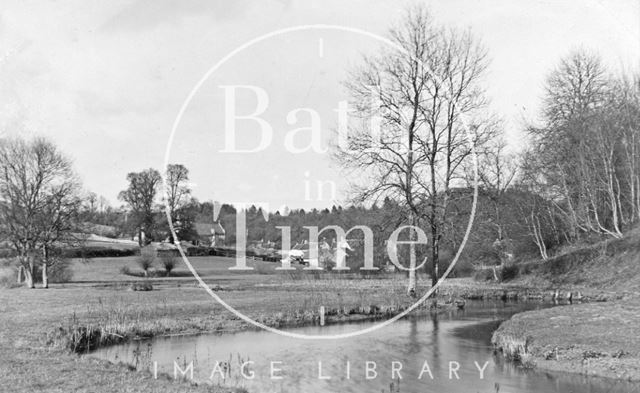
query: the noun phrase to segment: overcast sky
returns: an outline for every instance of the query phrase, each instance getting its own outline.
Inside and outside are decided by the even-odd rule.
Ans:
[[[117,1],[4,1],[0,13],[0,128],[3,134],[44,135],[54,140],[73,160],[86,188],[104,196],[117,206],[117,193],[126,187],[125,174],[150,167],[161,168],[171,128],[182,103],[198,81],[219,60],[245,42],[275,30],[295,25],[328,24],[359,28],[382,36],[411,1],[285,1],[211,0],[174,2],[162,0]],[[293,155],[284,151],[285,135],[297,126],[286,123],[287,112],[298,107],[314,107],[322,116],[324,144],[336,122],[334,109],[343,95],[340,84],[346,70],[380,45],[375,40],[352,33],[318,30],[281,35],[258,43],[228,60],[198,91],[177,130],[170,160],[188,165],[198,199],[237,202],[269,202],[272,208],[285,204],[296,207],[326,206],[332,203],[328,192],[321,201],[305,201],[305,181],[335,181],[338,187],[337,200],[344,199],[344,177],[324,154],[313,153]],[[469,29],[488,48],[491,63],[485,80],[493,109],[505,118],[507,138],[515,149],[523,141],[522,120],[535,118],[545,74],[571,49],[583,47],[599,53],[612,70],[640,69],[640,8],[637,0],[581,1],[450,0],[427,1],[437,22]],[[223,90],[220,85],[257,85],[268,93],[271,104],[263,116],[274,128],[273,144],[258,154],[224,154]],[[238,144],[257,145],[256,127],[239,128]],[[255,110],[255,98],[246,92],[238,96],[238,112]]]

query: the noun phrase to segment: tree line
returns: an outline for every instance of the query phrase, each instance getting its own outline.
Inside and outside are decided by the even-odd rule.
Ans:
[[[547,260],[562,245],[600,237],[619,238],[640,219],[640,79],[637,74],[617,74],[607,69],[597,54],[584,50],[571,51],[546,77],[539,118],[522,128],[528,140],[520,152],[509,148],[504,140],[504,122],[491,109],[483,78],[489,66],[487,51],[470,32],[439,25],[425,7],[410,8],[388,34],[395,48],[383,47],[350,70],[344,84],[360,120],[349,125],[347,143],[333,148],[333,158],[351,178],[349,204],[326,209],[292,210],[265,213],[255,206],[246,211],[249,243],[281,244],[280,226],[290,226],[292,243],[303,243],[309,236],[304,226],[338,225],[346,229],[363,224],[375,230],[376,265],[384,265],[384,240],[399,225],[414,225],[429,233],[429,242],[407,258],[409,267],[426,256],[430,266],[409,275],[408,293],[414,296],[418,274],[426,272],[434,283],[447,268],[464,239],[471,214],[476,180],[479,191],[476,217],[457,272],[483,265],[502,265],[536,257]],[[152,168],[127,174],[127,188],[119,193],[122,208],[111,207],[104,198],[83,191],[69,159],[50,142],[37,137],[31,140],[7,139],[0,140],[0,233],[4,245],[15,252],[20,273],[31,288],[37,267],[41,268],[45,287],[48,269],[60,259],[59,245],[76,246],[82,243],[82,223],[103,224],[117,229],[111,236],[137,238],[141,246],[151,241],[198,240],[195,223],[213,221],[214,203],[195,199],[189,187],[189,170],[182,164],[171,164],[161,172]],[[227,231],[226,245],[234,246],[236,207],[223,203],[217,218]],[[165,207],[178,237],[172,237]],[[357,265],[359,252],[356,248],[350,260]],[[328,243],[335,241],[335,234],[323,234]],[[357,246],[360,235],[355,232],[350,240]],[[408,231],[407,239],[416,239],[416,231]],[[378,128],[372,133],[372,116]],[[164,176],[166,194],[161,194]]]

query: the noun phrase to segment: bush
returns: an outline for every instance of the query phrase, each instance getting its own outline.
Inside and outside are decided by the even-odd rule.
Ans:
[[[160,257],[161,264],[163,265],[165,271],[167,276],[169,276],[171,272],[175,268],[177,264],[177,260],[175,256],[166,254]]]
[[[501,281],[508,281],[516,278],[519,274],[519,266],[515,264],[505,264],[502,268],[500,278],[501,276]]]
[[[148,271],[154,264],[156,262],[157,256],[156,250],[152,247],[149,246],[141,249],[140,254],[137,259],[137,262],[144,272],[145,276],[148,276],[149,272]]]
[[[152,283],[148,281],[144,281],[142,282],[138,282],[131,284],[130,289],[130,290],[135,291],[152,291],[153,289]]]

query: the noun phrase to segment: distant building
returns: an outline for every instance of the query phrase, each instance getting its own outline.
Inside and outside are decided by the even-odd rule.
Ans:
[[[198,238],[195,245],[210,246],[219,246],[223,245],[225,240],[226,234],[225,230],[219,222],[209,223],[198,222],[200,223],[195,223],[195,228]]]
[[[318,247],[318,256],[320,260],[319,266],[323,267],[326,259],[328,258],[333,251],[335,249],[331,246],[323,239],[322,241],[318,242],[310,242],[306,240],[302,243],[298,243],[291,248],[288,253],[290,259],[304,264],[308,264],[310,259],[310,248],[314,247]]]

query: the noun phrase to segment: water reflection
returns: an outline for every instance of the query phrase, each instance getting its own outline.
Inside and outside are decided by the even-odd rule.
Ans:
[[[342,340],[315,341],[294,339],[264,332],[247,332],[230,335],[209,335],[154,339],[149,342],[136,342],[99,350],[91,355],[114,361],[123,361],[141,368],[153,369],[156,361],[158,372],[173,375],[176,363],[183,370],[193,363],[194,379],[210,383],[245,387],[251,392],[352,392],[356,393],[385,392],[538,392],[628,392],[634,388],[631,384],[572,375],[559,375],[523,370],[493,355],[490,340],[491,334],[500,321],[519,311],[543,307],[539,304],[513,303],[469,302],[466,309],[452,311],[445,314],[406,318],[387,327],[366,335]],[[336,334],[359,329],[361,325],[347,324],[294,329],[307,334]]]

